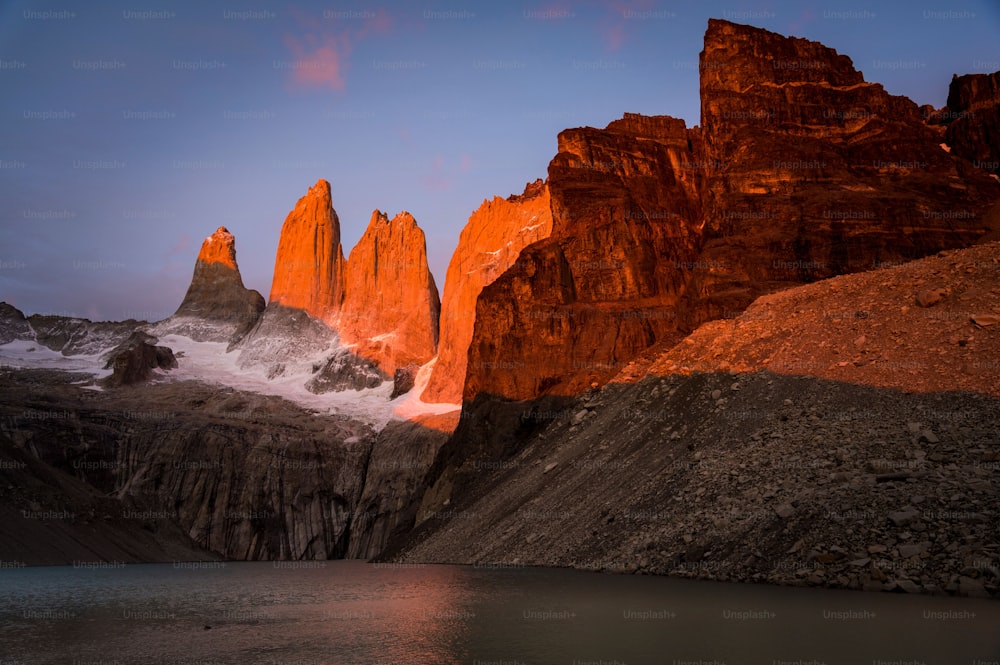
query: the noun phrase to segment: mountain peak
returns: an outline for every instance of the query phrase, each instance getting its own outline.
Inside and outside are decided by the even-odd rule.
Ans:
[[[215,232],[204,240],[197,260],[206,263],[220,263],[238,272],[235,249],[235,239],[225,226],[219,226]]]
[[[329,182],[320,178],[297,203],[284,222],[280,235],[269,302],[303,310],[313,317],[328,321],[334,317],[343,300],[343,276],[344,264],[339,218],[333,208]]]

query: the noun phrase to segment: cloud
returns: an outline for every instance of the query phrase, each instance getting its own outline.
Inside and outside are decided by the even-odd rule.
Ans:
[[[288,67],[291,86],[302,89],[328,89],[341,92],[346,86],[346,75],[350,65],[350,56],[357,44],[372,35],[389,31],[393,23],[391,15],[383,9],[377,11],[351,12],[325,12],[322,19],[296,12],[295,17],[299,26],[298,33],[285,33],[284,43],[291,57]]]
[[[606,0],[601,3],[607,16],[599,22],[599,27],[602,40],[608,50],[616,51],[622,48],[626,43],[630,29],[630,25],[635,23],[647,12],[655,11],[655,0]]]
[[[285,44],[294,57],[290,67],[292,83],[298,87],[311,88],[330,88],[334,90],[343,90],[345,86],[344,71],[346,67],[346,60],[350,50],[349,42],[341,40],[334,36],[320,36],[309,34],[299,37],[290,34],[285,36]]]

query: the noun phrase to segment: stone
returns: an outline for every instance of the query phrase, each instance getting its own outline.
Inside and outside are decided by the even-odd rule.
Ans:
[[[974,314],[970,316],[971,322],[980,327],[988,327],[1000,323],[1000,314]]]
[[[124,342],[107,353],[106,369],[112,369],[113,373],[101,382],[106,386],[126,386],[142,382],[151,378],[155,369],[169,370],[177,367],[178,363],[170,347],[155,345],[156,338],[143,332],[136,331]]]
[[[780,504],[774,509],[779,518],[786,519],[794,515],[795,511],[794,507],[789,504]]]
[[[939,289],[925,289],[918,292],[915,298],[915,301],[917,305],[923,308],[927,308],[940,303],[947,293],[944,289],[937,288]]]
[[[966,576],[961,576],[958,581],[958,595],[976,598],[990,598],[991,596],[982,583],[976,579]]]
[[[389,399],[393,399],[407,393],[414,388],[419,366],[414,364],[410,364],[396,369],[393,378],[393,389]]]
[[[900,527],[907,525],[919,518],[920,514],[919,510],[911,506],[907,506],[900,510],[889,513],[887,517],[895,526]]]
[[[928,544],[926,543],[920,543],[916,544],[903,544],[898,546],[898,549],[900,557],[906,559],[920,554],[927,550]]]

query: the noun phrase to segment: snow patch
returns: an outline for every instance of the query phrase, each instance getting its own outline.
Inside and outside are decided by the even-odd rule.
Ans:
[[[445,403],[432,403],[424,402],[421,397],[430,379],[433,368],[436,364],[437,356],[427,363],[420,367],[416,375],[413,389],[393,400],[393,414],[397,417],[403,419],[411,419],[419,415],[447,413],[461,409],[461,404]]]
[[[16,340],[4,345],[0,345],[0,362],[9,367],[19,369],[47,369],[92,374],[97,380],[109,376],[113,370],[103,368],[106,362],[103,356],[109,349],[93,354],[64,355],[32,340]]]

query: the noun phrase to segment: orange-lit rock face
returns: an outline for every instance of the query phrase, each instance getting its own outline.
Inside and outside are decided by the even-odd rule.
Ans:
[[[472,340],[475,317],[476,300],[484,287],[490,284],[514,263],[523,248],[536,241],[546,238],[551,233],[552,217],[548,187],[540,180],[528,185],[522,195],[503,199],[496,197],[483,203],[472,215],[462,232],[447,272],[441,312],[441,334],[437,361],[422,398],[425,402],[461,402],[463,384],[466,373],[469,344]]]
[[[410,364],[423,364],[433,358],[437,348],[440,305],[438,291],[427,265],[425,237],[412,215],[403,211],[391,219],[376,209],[365,233],[351,252],[346,263],[344,301],[336,326],[344,343],[357,344],[356,353],[378,364],[390,377],[395,369]]]
[[[604,129],[582,128],[567,130],[559,134],[559,152],[548,167],[553,225],[551,236],[524,249],[509,270],[483,289],[478,301],[463,398],[470,401],[480,391],[525,400],[546,392],[577,393],[595,381],[602,382],[621,369],[619,365],[676,327],[672,309],[684,292],[683,271],[677,268],[694,263],[699,247],[700,208],[698,204],[700,172],[686,167],[696,160],[684,122],[667,116],[645,117],[629,114]]]
[[[282,228],[277,253],[269,301],[288,307],[301,309],[314,317],[327,322],[334,320],[343,300],[344,270],[343,251],[341,245],[339,219],[333,209],[329,182],[320,179],[297,203],[286,219]]]
[[[235,242],[234,236],[224,226],[220,226],[213,234],[204,240],[197,259],[200,262],[221,264],[234,270],[238,270],[236,263]]]

